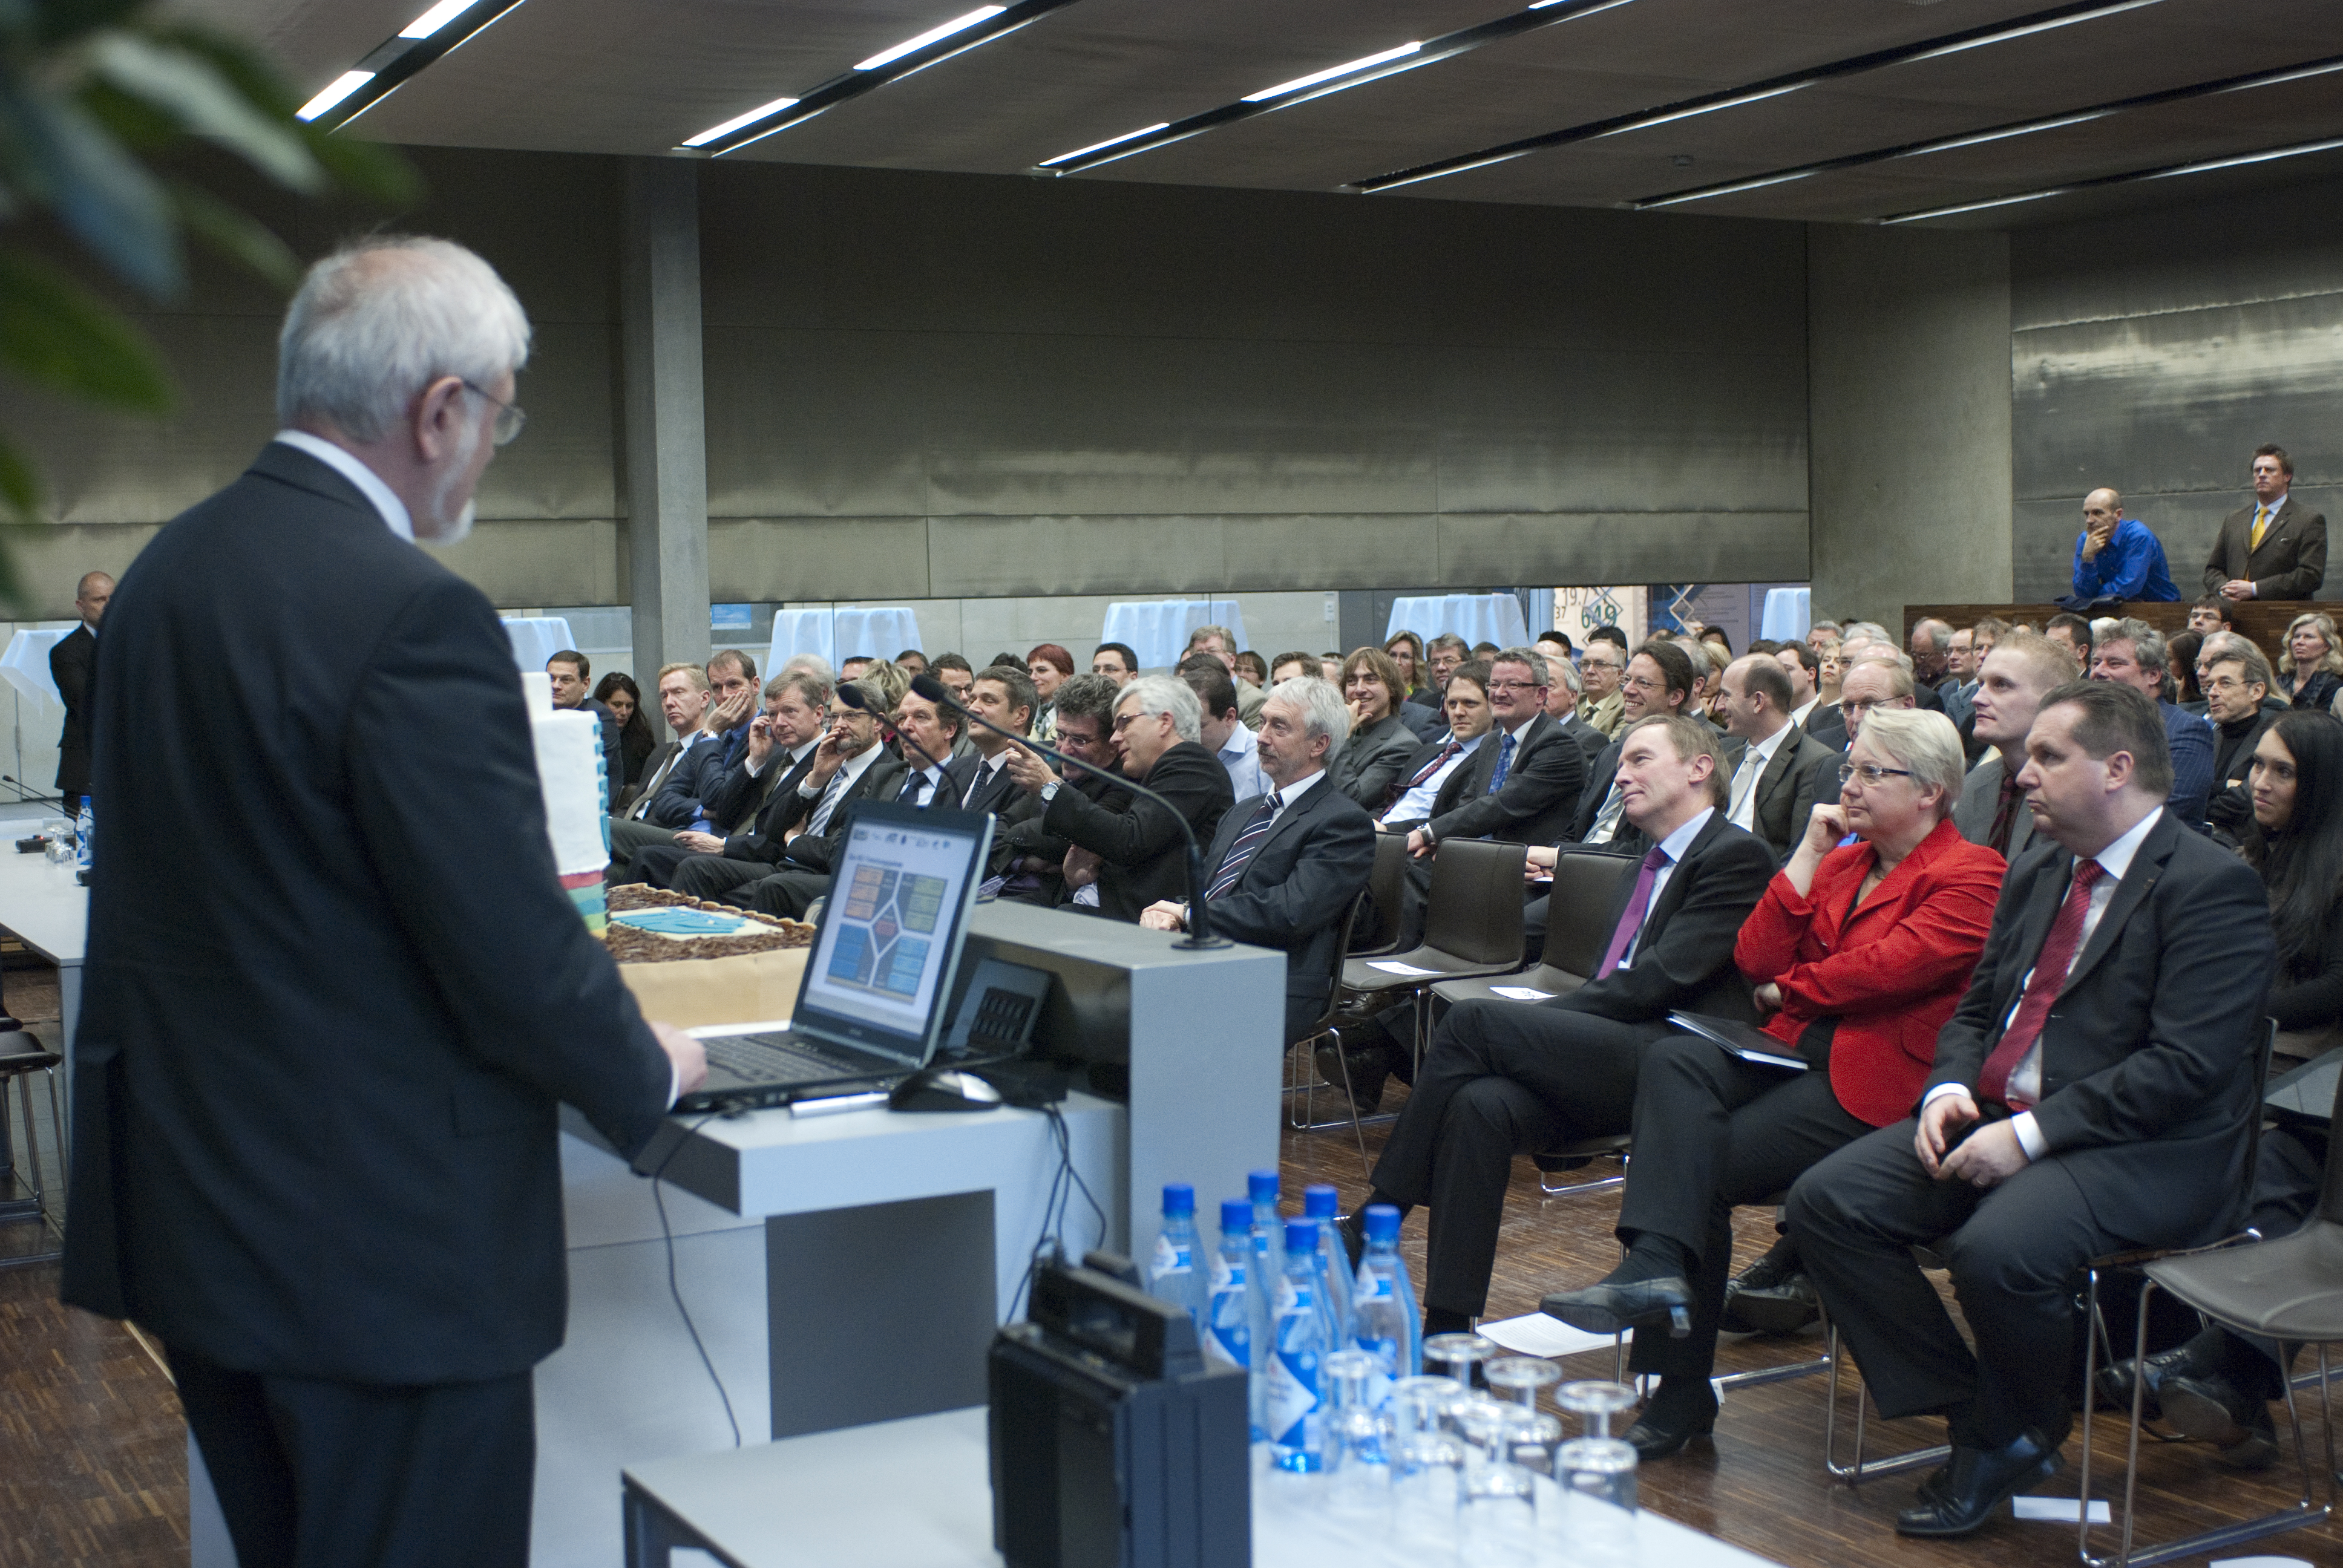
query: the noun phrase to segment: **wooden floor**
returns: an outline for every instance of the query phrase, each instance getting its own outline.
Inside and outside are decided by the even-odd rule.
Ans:
[[[0,1568],[177,1568],[187,1562],[183,1427],[174,1393],[156,1362],[126,1329],[57,1305],[55,1264],[0,1269]],[[2001,1520],[1964,1543],[1908,1543],[1892,1533],[1893,1516],[1909,1499],[1913,1477],[1891,1476],[1852,1489],[1825,1481],[1821,1465],[1823,1380],[1807,1378],[1734,1392],[1724,1408],[1715,1442],[1644,1469],[1640,1484],[1645,1506],[1786,1564],[1821,1568],[1984,1568],[2072,1563],[2073,1527]],[[1490,1317],[1532,1312],[1546,1291],[1596,1280],[1615,1259],[1616,1191],[1583,1197],[1544,1198],[1528,1164],[1519,1165],[1508,1198]],[[2144,1471],[2143,1536],[2151,1539],[2276,1509],[2292,1499],[2276,1471],[2256,1479],[2217,1470],[2200,1446],[2171,1443],[2150,1451]],[[1347,1211],[1367,1192],[1356,1147],[1344,1131],[1286,1133],[1282,1164],[1290,1203],[1309,1181],[1333,1181]],[[2343,1567],[2343,1539],[2328,1525],[2221,1553],[2224,1559],[2268,1554]],[[1749,1370],[1816,1353],[1813,1340],[1725,1342],[1719,1371]],[[20,970],[6,975],[7,1004],[37,1030],[56,1013],[54,980]],[[1931,1422],[1873,1423],[1875,1453],[1938,1441]],[[1739,1230],[1745,1258],[1771,1241],[1771,1213],[1744,1211]],[[1403,1243],[1419,1280],[1423,1277],[1423,1218],[1412,1215]],[[2068,1468],[2043,1492],[2072,1493],[2079,1441],[2067,1443]],[[1566,1362],[1574,1374],[1608,1376],[1607,1352]],[[0,1254],[29,1245],[26,1226],[0,1229]],[[2102,1417],[2100,1435],[2119,1452],[2121,1427]],[[1379,1150],[1384,1129],[1366,1129],[1368,1155]],[[2314,1400],[2307,1404],[2314,1449],[2319,1441]]]

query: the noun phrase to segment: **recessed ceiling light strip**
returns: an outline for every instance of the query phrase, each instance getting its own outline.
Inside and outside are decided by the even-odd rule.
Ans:
[[[2056,186],[1985,200],[1896,215],[1876,220],[1883,225],[1901,225],[2045,199],[2089,189],[2211,172],[2292,157],[2343,149],[2343,136],[2074,181]]]
[[[1231,104],[1144,130],[1131,132],[1041,161],[1036,167],[1061,175],[1073,174],[1172,144],[1224,126],[1292,106],[1441,62],[1505,39],[1631,4],[1633,0],[1541,0],[1536,4],[1485,24],[1393,48],[1267,88]]]
[[[879,53],[793,98],[781,98],[689,137],[679,147],[718,156],[729,154],[813,118],[830,109],[983,45],[1006,36],[1077,0],[1019,0],[1015,5],[981,6]]]
[[[439,0],[297,110],[297,118],[331,129],[346,125],[387,96],[409,78],[478,35],[519,4],[521,0]]]
[[[1654,196],[1626,204],[1635,210],[1660,208],[1780,185],[1828,173],[1991,143],[2081,124],[2123,113],[2289,83],[2343,70],[2343,55],[2317,61],[2115,100],[2053,116],[1855,154],[1738,179]]]
[[[2009,40],[2163,3],[2159,0],[2076,0],[2068,5],[1903,46],[1874,52],[1787,75],[1518,140],[1351,183],[1343,188],[1369,193],[1391,190],[1486,166],[1547,149],[1622,135],[1780,96],[1821,83]]]

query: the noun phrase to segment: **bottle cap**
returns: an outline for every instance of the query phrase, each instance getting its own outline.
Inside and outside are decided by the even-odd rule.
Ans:
[[[1249,1193],[1252,1203],[1275,1202],[1280,1193],[1280,1175],[1275,1170],[1258,1170],[1250,1172],[1248,1178]]]
[[[1167,1183],[1162,1191],[1162,1212],[1166,1217],[1192,1216],[1194,1210],[1194,1194],[1192,1185],[1186,1183]]]
[[[1401,1228],[1402,1217],[1396,1206],[1377,1203],[1367,1208],[1363,1214],[1363,1232],[1369,1242],[1389,1242],[1396,1241]]]
[[[1226,1199],[1222,1201],[1220,1225],[1224,1233],[1249,1231],[1252,1221],[1252,1210],[1250,1201],[1244,1199]]]
[[[1337,1216],[1339,1204],[1339,1195],[1336,1188],[1329,1184],[1314,1184],[1304,1188],[1304,1217],[1330,1221]]]
[[[1285,1250],[1289,1254],[1314,1252],[1319,1248],[1320,1230],[1317,1221],[1309,1219],[1287,1220],[1285,1226]]]

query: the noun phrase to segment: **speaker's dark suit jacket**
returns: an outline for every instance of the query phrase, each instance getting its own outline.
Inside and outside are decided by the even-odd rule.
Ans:
[[[2207,592],[2217,592],[2226,581],[2241,578],[2252,581],[2257,599],[2305,600],[2313,598],[2323,582],[2327,548],[2326,518],[2298,503],[2290,495],[2284,499],[2267,528],[2259,548],[2248,548],[2257,506],[2234,510],[2223,521],[2202,577]]]
[[[1055,792],[1040,819],[1044,831],[1098,854],[1103,863],[1099,876],[1100,910],[1110,917],[1135,922],[1141,911],[1154,901],[1186,897],[1186,839],[1179,825],[1183,817],[1202,845],[1208,841],[1232,803],[1233,793],[1225,767],[1198,743],[1182,740],[1161,752],[1141,783],[1172,802],[1178,815],[1134,792],[1121,810],[1095,803],[1081,791],[1063,786]]]
[[[1253,945],[1280,949],[1288,952],[1286,1042],[1295,1041],[1323,1011],[1329,993],[1333,956],[1345,920],[1368,883],[1374,859],[1375,835],[1372,819],[1322,772],[1318,782],[1278,815],[1232,890],[1208,902],[1213,934]],[[1260,803],[1249,800],[1226,812],[1202,861],[1208,886],[1215,879],[1232,843],[1248,825]]]
[[[1379,811],[1388,789],[1404,776],[1401,771],[1421,743],[1398,714],[1391,714],[1376,723],[1353,732],[1328,771],[1337,789],[1369,812]]]
[[[93,698],[95,786],[108,817],[91,885],[86,997],[76,1042],[73,1208],[62,1295],[234,1370],[365,1383],[422,1384],[494,1379],[522,1372],[561,1342],[567,1296],[556,1101],[573,1103],[625,1153],[645,1145],[665,1114],[671,1070],[603,947],[588,933],[556,878],[524,702],[504,629],[487,598],[390,530],[353,485],[307,454],[272,443],[236,483],[165,527],[124,576],[110,607]]]
[[[1489,789],[1504,739],[1502,726],[1491,729],[1467,762],[1451,773],[1436,799],[1427,829],[1435,839],[1462,837],[1536,844],[1551,843],[1562,838],[1579,808],[1587,771],[1582,749],[1542,711],[1522,731],[1503,784],[1493,794]]]
[[[88,793],[91,763],[89,737],[88,694],[96,656],[96,638],[84,623],[53,647],[49,658],[50,671],[66,710],[59,740],[59,765],[55,787],[65,796]]]
[[[1835,769],[1843,759],[1795,727],[1780,745],[1753,787],[1756,798],[1752,820],[1755,835],[1775,853],[1777,862],[1785,861],[1807,829],[1824,769]]]

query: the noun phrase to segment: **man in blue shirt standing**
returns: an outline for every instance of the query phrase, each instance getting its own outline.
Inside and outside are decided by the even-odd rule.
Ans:
[[[2110,487],[2092,490],[2084,502],[2085,527],[2077,542],[2072,588],[2077,599],[2112,598],[2120,601],[2177,602],[2181,598],[2168,572],[2165,553],[2158,538],[2144,523],[2123,517],[2120,495]]]

